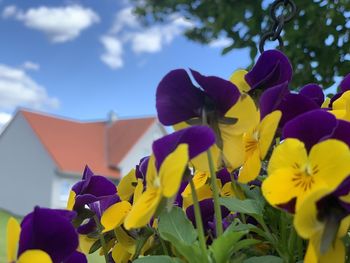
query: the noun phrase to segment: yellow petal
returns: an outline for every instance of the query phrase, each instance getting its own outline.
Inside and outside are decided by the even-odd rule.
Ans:
[[[129,202],[125,201],[121,201],[109,207],[102,215],[101,220],[101,224],[102,224],[104,228],[103,232],[107,232],[115,228],[120,226],[123,222],[125,218],[130,211],[131,209],[131,205]]]
[[[250,130],[254,127],[258,125],[260,120],[260,116],[259,112],[256,107],[254,100],[250,96],[246,94],[242,94],[236,104],[231,107],[225,115],[226,117],[235,118],[238,120],[234,125],[229,125],[232,126],[231,134],[240,135]]]
[[[212,198],[213,194],[212,195],[212,191],[209,185],[206,184],[201,187],[202,188],[196,189],[196,191],[198,199],[198,201],[203,201],[201,200]],[[187,209],[187,207],[193,204],[193,202],[192,195],[187,195],[189,196],[183,197],[183,208],[186,209]]]
[[[272,173],[263,181],[262,186],[262,192],[267,201],[272,205],[276,206],[277,205],[284,204],[288,202],[293,198],[301,194],[299,189],[294,186],[293,178],[294,174],[292,170],[283,168],[283,169],[276,170]]]
[[[165,197],[169,198],[173,196],[177,193],[185,170],[187,166],[189,160],[188,151],[188,144],[180,144],[172,153],[167,156],[161,165],[159,173],[160,180],[162,193]]]
[[[155,163],[155,158],[153,154],[152,154],[149,159],[146,173],[146,181],[148,186],[153,186],[155,181],[158,176],[157,173],[157,171]]]
[[[133,198],[133,204],[135,204],[138,200],[142,194],[144,188],[143,181],[142,179],[138,179],[137,182],[136,189],[135,187]]]
[[[223,197],[232,197],[236,196],[234,191],[232,187],[232,182],[227,182],[222,188],[220,192],[220,195]]]
[[[209,177],[208,173],[204,172],[196,172],[192,180],[193,180],[193,182],[196,190],[202,187],[207,181]],[[182,193],[183,198],[184,197],[187,197],[191,195],[191,189],[190,184],[188,184]]]
[[[137,182],[135,173],[135,169],[132,169],[129,173],[122,178],[117,187],[117,191],[119,196],[121,199],[126,201],[129,200],[133,193],[135,188],[134,184],[138,183]]]
[[[297,165],[301,167],[307,163],[308,159],[307,153],[303,143],[296,139],[288,138],[275,148],[270,159],[268,167],[268,174],[272,174],[275,170],[283,168],[291,169],[289,168],[297,169],[296,166]]]
[[[132,255],[135,253],[136,245],[136,240],[134,239],[130,236],[127,233],[122,227],[119,227],[115,229],[115,233],[116,237],[117,240],[126,251]]]
[[[318,179],[314,183],[325,184],[330,188],[335,189],[350,173],[350,151],[348,147],[345,143],[336,140],[330,139],[317,144],[311,149],[309,157],[310,163],[310,168],[314,173],[314,177]]]
[[[179,123],[174,125],[173,127],[175,131],[176,131],[189,127],[190,125],[185,122],[181,122]]]
[[[245,70],[237,70],[231,75],[230,80],[232,83],[236,85],[238,89],[242,92],[247,92],[250,90],[250,86],[249,85],[246,81],[244,77],[248,72]]]
[[[350,216],[345,216],[347,217],[343,218],[340,224],[339,229],[337,235],[337,236],[341,238],[345,236],[348,232],[350,225]]]
[[[71,210],[69,211],[73,210],[74,204],[75,206],[75,201],[76,193],[74,191],[70,190],[70,191],[67,203],[67,210]]]
[[[220,128],[223,141],[223,152],[226,162],[227,160],[226,167],[230,170],[228,171],[232,171],[242,165],[244,161],[244,150],[243,137],[242,135],[238,135],[232,134],[230,132],[233,128],[228,125],[224,125],[220,124],[219,126]]]
[[[16,261],[17,255],[17,248],[19,239],[20,231],[21,233],[21,228],[19,224],[15,218],[12,217],[11,216],[7,222],[6,236],[7,248],[7,260],[8,262],[12,262]]]
[[[96,241],[96,239],[90,238],[86,235],[79,235],[79,247],[82,253],[83,252],[85,254],[89,254],[90,249],[92,246]]]
[[[345,120],[350,121],[350,91],[345,91],[338,99],[333,102],[332,106],[333,110],[331,111],[329,111],[337,117],[337,118]]]
[[[116,243],[112,251],[112,257],[115,263],[128,263],[130,258],[131,258],[131,255],[120,243]]]
[[[52,261],[50,257],[45,251],[33,249],[34,250],[28,250],[21,254],[17,262],[20,263],[52,263]]]
[[[206,152],[199,154],[199,155],[191,160],[191,164],[197,171],[208,172],[210,171],[208,161],[207,152]],[[219,169],[221,166],[220,151],[217,145],[213,145],[210,149],[214,165],[216,170],[220,170]]]
[[[329,96],[328,98],[327,96],[321,106],[321,108],[329,108],[330,100]]]
[[[319,240],[310,239],[306,255],[304,261],[306,263],[324,263],[335,262],[344,263],[345,261],[345,247],[343,241],[340,239],[336,239],[335,241],[326,253],[322,254],[320,252],[318,248],[319,246]]]
[[[259,139],[260,159],[263,161],[270,147],[272,141],[274,137],[280,120],[282,115],[280,111],[275,111],[265,116],[261,123],[260,122],[258,130],[259,135]]]
[[[260,154],[258,150],[256,150],[252,152],[252,153],[247,159],[243,165],[239,172],[238,181],[238,182],[243,183],[247,183],[253,180],[258,176],[261,169],[261,165]]]
[[[144,226],[148,224],[155,212],[161,199],[161,193],[160,189],[154,188],[148,188],[134,205],[128,215],[125,219],[124,224],[125,228],[128,230],[132,228],[139,228]]]
[[[330,192],[328,188],[323,188],[312,192],[304,200],[300,205],[299,209],[296,212],[294,219],[294,226],[299,236],[303,237],[305,239],[309,239],[314,236],[318,233],[322,235],[325,225],[319,221],[317,217],[318,213],[316,204],[318,200],[319,200]]]

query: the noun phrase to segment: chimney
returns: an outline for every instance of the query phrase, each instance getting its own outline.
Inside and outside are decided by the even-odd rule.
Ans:
[[[112,124],[119,119],[117,113],[112,110],[111,110],[108,115],[108,123],[111,124]]]

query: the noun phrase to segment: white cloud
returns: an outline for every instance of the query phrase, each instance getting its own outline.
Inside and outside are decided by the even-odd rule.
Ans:
[[[40,69],[40,65],[31,61],[25,61],[21,66],[23,69],[30,70],[38,71]]]
[[[59,102],[57,98],[50,97],[47,93],[45,88],[40,85],[27,74],[23,69],[11,67],[0,63],[0,111],[7,111],[12,110],[19,106],[24,106],[38,109],[43,108],[56,108],[59,106]]]
[[[31,8],[26,11],[19,10],[14,6],[8,6],[3,10],[2,15],[3,18],[12,18],[23,22],[25,26],[42,32],[46,34],[51,42],[56,43],[61,43],[72,40],[79,36],[81,32],[99,21],[99,17],[92,9],[83,7],[78,5],[71,5],[63,7],[49,7],[43,6],[35,8]]]
[[[101,56],[101,60],[113,69],[119,68],[123,65],[122,54],[125,46],[130,47],[131,51],[138,54],[143,53],[153,53],[160,52],[166,44],[169,44],[186,29],[193,26],[193,24],[182,17],[178,15],[169,16],[167,23],[160,25],[154,25],[146,28],[141,25],[136,16],[132,11],[132,7],[129,6],[119,11],[116,15],[114,22],[109,31],[102,39],[107,36],[118,40],[122,47],[118,57],[118,67],[114,66],[110,62],[110,56],[105,56],[106,54],[110,54],[106,44],[102,42],[105,48],[105,53]],[[112,57],[116,59],[116,54]]]
[[[231,39],[224,37],[220,37],[222,38],[219,38],[210,42],[209,45],[210,47],[217,48],[224,48],[229,46],[233,43]]]
[[[2,17],[4,18],[8,18],[14,16],[15,16],[18,11],[16,6],[12,5],[8,6],[6,6],[3,11],[2,13]]]
[[[123,62],[122,57],[123,49],[121,41],[115,37],[106,35],[106,36],[101,37],[100,41],[103,45],[105,49],[104,53],[100,57],[102,61],[110,67],[114,69],[115,69],[119,68],[123,66]]]

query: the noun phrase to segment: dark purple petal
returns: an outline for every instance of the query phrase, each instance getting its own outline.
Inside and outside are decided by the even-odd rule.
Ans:
[[[349,74],[341,81],[340,86],[341,91],[344,92],[348,90],[350,90],[350,74]]]
[[[90,233],[91,233],[96,230],[96,224],[94,220],[95,219],[89,219],[87,222],[87,223],[80,225],[77,229],[77,231],[79,234],[86,235]]]
[[[226,168],[224,168],[217,172],[217,178],[221,180],[221,183],[223,187],[227,182],[231,182],[231,178],[230,174]]]
[[[88,166],[86,164],[83,174],[83,178],[81,179],[86,180],[87,180],[93,176],[94,174]]]
[[[350,123],[346,121],[342,120],[337,120],[337,125],[333,132],[327,139],[329,138],[336,139],[342,141],[348,145],[350,148]]]
[[[164,125],[173,125],[192,118],[200,116],[200,111],[204,102],[204,93],[193,85],[190,78],[184,69],[178,69],[170,72],[162,79],[158,86],[156,94],[156,105],[159,121]]]
[[[146,175],[148,164],[149,156],[142,158],[139,163],[138,167],[137,168],[139,169],[136,169],[136,177],[140,179],[143,179],[144,180]]]
[[[203,126],[195,126],[177,131],[171,134],[165,136],[155,141],[154,142],[152,147],[156,160],[156,165],[159,170],[162,163],[166,157],[176,149],[178,145],[183,143],[188,145],[189,149],[189,158],[192,159],[201,153],[209,149],[215,142],[215,136],[213,132],[209,127]]]
[[[283,130],[283,138],[296,138],[304,142],[305,146],[308,151],[312,148],[312,146],[320,141],[325,137],[329,137],[333,132],[334,129],[336,128],[337,122],[336,118],[332,114],[322,110],[315,110],[308,112],[304,113],[296,117],[285,124]]]
[[[208,229],[209,227],[208,222],[213,221],[214,215],[214,206],[213,199],[205,199],[199,202],[199,203],[203,225],[204,229]],[[186,214],[189,219],[193,224],[196,228],[194,209],[193,204],[186,209]],[[230,212],[226,207],[222,206],[221,205],[222,218],[226,217]]]
[[[66,263],[86,263],[88,262],[86,256],[84,254],[77,251],[75,251],[68,259],[63,262]]]
[[[293,214],[295,213],[296,201],[296,197],[293,198],[289,201],[286,203],[278,204],[277,206],[282,209],[288,212]]]
[[[281,52],[277,50],[269,50],[262,53],[257,62],[250,72],[246,73],[245,79],[252,89],[262,89],[264,90],[282,83],[287,82],[289,83],[292,77],[292,67],[287,57]]]
[[[227,80],[218,77],[212,76],[204,76],[200,74],[200,73],[196,71],[191,69],[191,73],[196,81],[206,93],[210,99],[215,103],[216,109],[220,112],[223,117],[226,113],[238,100],[240,96],[240,92],[238,88],[231,82]]]
[[[33,212],[27,215],[21,224],[21,231],[19,243],[18,255],[21,255],[25,251],[31,249],[39,249],[44,251],[49,254],[54,263],[59,263],[67,259],[78,247],[78,238],[77,233],[70,221],[58,210],[36,207]]]
[[[347,178],[343,180],[343,181],[332,194],[333,195],[337,197],[344,196],[348,195],[350,192],[350,176],[347,177]]]
[[[307,97],[312,100],[320,107],[321,107],[323,102],[324,102],[325,97],[322,89],[319,85],[315,84],[308,84],[301,89],[299,93],[300,94]]]
[[[288,88],[288,84],[289,83],[285,82],[281,84],[271,88],[265,90],[262,94],[260,98],[259,104],[260,106],[260,116],[262,120],[266,115],[276,110],[286,96],[286,95],[290,93]]]
[[[285,123],[291,120],[301,114],[312,110],[319,109],[319,106],[313,101],[299,94],[287,94],[284,98],[280,104],[277,109],[282,111],[282,117],[279,126],[283,127]]]

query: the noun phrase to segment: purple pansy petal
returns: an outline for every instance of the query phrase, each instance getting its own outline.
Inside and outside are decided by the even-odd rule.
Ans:
[[[292,68],[290,63],[288,59],[282,52],[275,50],[269,50],[262,53],[257,62],[250,72],[246,73],[245,79],[250,86],[251,90],[256,89],[266,89],[277,85],[286,82],[290,82],[292,75]]]
[[[86,165],[84,170],[82,179],[85,180],[87,180],[93,176],[94,174],[88,166]]]
[[[99,204],[100,208],[100,212],[101,214],[111,206],[116,203],[120,202],[121,200],[119,196],[115,194],[116,195],[107,196],[100,200]]]
[[[312,100],[318,105],[321,107],[323,102],[324,102],[325,97],[322,89],[319,85],[315,84],[308,84],[301,89],[299,93],[300,94],[307,97]]]
[[[340,86],[341,91],[344,92],[348,90],[350,90],[350,74],[347,74],[349,75],[345,75],[347,76],[341,81]]]
[[[84,254],[77,251],[75,251],[68,259],[63,262],[66,263],[86,263],[88,262],[86,256]]]
[[[80,225],[77,229],[77,231],[79,234],[86,235],[90,233],[91,233],[96,230],[96,224],[94,220],[95,219],[89,219],[87,222],[87,223]]]
[[[283,132],[283,138],[296,138],[304,142],[305,146],[308,151],[312,148],[313,145],[317,143],[323,138],[330,135],[333,131],[337,125],[337,121],[334,115],[322,110],[315,110],[308,112],[304,113],[291,120],[284,125]]]
[[[333,132],[327,139],[330,138],[337,139],[342,141],[348,145],[350,148],[350,123],[346,121],[342,120],[337,120],[337,125]]]
[[[189,145],[189,158],[192,159],[201,153],[209,149],[215,142],[215,136],[213,132],[209,127],[203,126],[194,126],[192,127],[186,128],[165,136],[155,141],[152,146],[153,152],[155,156],[156,160],[156,167],[159,169],[162,163],[166,157],[176,149],[178,145],[183,143]]]
[[[44,251],[49,254],[54,263],[58,263],[63,261],[69,257],[78,247],[78,238],[77,233],[70,221],[58,210],[36,207],[33,212],[27,215],[21,224],[21,231],[18,251],[18,255],[20,255],[25,251],[31,249],[39,249]]]
[[[290,93],[288,88],[288,84],[289,83],[285,82],[281,84],[271,88],[265,90],[262,94],[259,101],[260,116],[262,120],[266,115],[276,110],[286,95]]]
[[[88,193],[97,197],[102,196],[111,195],[116,194],[116,187],[113,182],[102,176],[101,176],[96,175],[92,177],[89,184],[85,189],[84,193]]]
[[[143,180],[145,179],[148,165],[149,156],[142,158],[139,163],[138,168],[137,170],[136,168],[136,177],[139,179],[143,179]]]
[[[226,168],[224,168],[217,172],[217,178],[221,180],[221,182],[222,186],[226,184],[227,182],[231,182],[231,178],[230,174]]]
[[[279,124],[280,127],[283,127],[285,123],[291,120],[301,114],[312,110],[319,109],[319,106],[313,101],[299,94],[287,94],[278,107],[277,110],[281,110],[282,114],[282,116],[281,120]]]
[[[214,216],[214,206],[213,199],[205,199],[199,202],[199,203],[203,225],[206,230],[209,226],[208,223],[213,220]],[[186,209],[186,214],[189,219],[194,224],[192,225],[196,226],[195,220],[194,209],[193,204]],[[221,205],[222,218],[226,217],[230,212],[226,207],[222,206]]]
[[[337,197],[348,195],[350,192],[350,176],[349,176],[343,180],[343,181],[332,194],[333,195]]]
[[[191,72],[195,80],[208,95],[213,101],[216,106],[218,111],[224,116],[229,109],[237,102],[240,96],[240,92],[238,88],[231,82],[227,80],[218,77],[212,76],[204,76],[200,74],[200,73],[196,71],[191,69]]]
[[[156,94],[156,105],[159,121],[164,125],[173,125],[192,118],[200,116],[200,110],[204,101],[204,93],[193,85],[187,72],[183,69],[178,69],[170,72],[162,79],[158,86]]]

